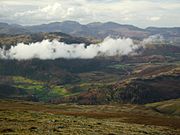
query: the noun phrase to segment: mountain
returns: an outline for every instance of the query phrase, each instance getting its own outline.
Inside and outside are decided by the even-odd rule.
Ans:
[[[143,38],[149,35],[149,33],[142,29],[134,26],[132,25],[123,25],[116,23],[112,22],[108,22],[106,23],[93,23],[87,24],[87,28],[88,27],[90,31],[94,32],[94,33],[97,37],[104,38],[110,35],[111,36],[121,36],[135,38]]]
[[[92,23],[85,25],[83,25],[77,22],[73,21],[67,21],[63,22],[58,22],[47,24],[40,25],[27,27],[25,28],[32,32],[61,32],[66,33],[72,35],[86,37],[101,38],[101,39],[106,37],[110,35],[111,36],[122,36],[129,37],[142,38],[148,35],[149,33],[144,30],[134,26],[130,25],[123,25],[116,23],[112,22],[102,23]]]
[[[4,23],[0,23],[0,34],[13,34],[11,35],[18,34],[30,33],[49,32],[60,32],[68,34],[73,36],[82,37],[94,38],[99,39],[103,39],[108,36],[117,37],[121,36],[122,37],[129,37],[135,39],[141,39],[149,37],[151,35],[159,34],[165,37],[166,39],[175,41],[179,43],[180,41],[180,27],[169,28],[165,28],[149,27],[145,29],[139,28],[132,25],[124,25],[113,22],[109,22],[103,23],[99,22],[95,22],[84,25],[79,23],[80,22],[72,21],[65,21],[63,22],[55,22],[47,24],[38,25],[30,26],[23,26],[15,24],[12,25]]]
[[[80,28],[84,26],[78,23],[79,22],[70,21],[66,21],[64,22],[54,22],[52,23],[39,25],[35,26],[31,26],[25,27],[25,28],[34,33],[35,31],[35,33],[38,32],[61,32],[69,34],[75,31],[78,31],[78,29],[80,30],[84,28]]]
[[[11,25],[6,23],[0,23],[0,34],[11,34],[9,35],[23,34],[30,33],[27,29],[20,25],[14,24]]]
[[[169,34],[176,37],[179,36],[180,31],[180,27],[167,28],[163,27],[165,28],[161,27],[163,28],[153,27],[149,27],[145,29],[149,31],[153,34],[161,34],[168,35]]]
[[[160,28],[156,27],[149,27],[145,29],[148,30],[151,34],[155,35],[156,34],[163,35],[163,36],[166,40],[170,40],[180,43],[180,27],[165,28],[165,27]]]

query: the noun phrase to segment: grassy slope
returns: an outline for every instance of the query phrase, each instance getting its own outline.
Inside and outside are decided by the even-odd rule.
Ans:
[[[176,100],[171,100],[160,102],[159,102],[148,104],[146,106],[151,108],[161,113],[172,115],[175,115],[180,116],[180,99],[174,99]]]
[[[72,134],[83,135],[81,134],[88,135],[94,134],[97,135],[117,135],[121,134],[136,135],[150,135],[154,134],[163,135],[177,135],[180,131],[180,124],[179,118],[170,117],[164,116],[152,110],[142,106],[126,105],[109,105],[87,106],[83,105],[81,106],[73,104],[69,104],[51,105],[38,103],[17,101],[10,101],[0,100],[0,126],[0,134],[34,134],[32,135],[41,134],[63,134],[68,135]]]

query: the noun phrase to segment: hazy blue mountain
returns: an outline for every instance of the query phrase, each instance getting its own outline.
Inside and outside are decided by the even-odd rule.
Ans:
[[[22,34],[29,33],[29,31],[25,28],[23,26],[16,24],[12,24],[12,25],[5,23],[1,23],[0,21],[0,34],[11,34],[9,35]]]
[[[44,24],[35,26],[26,27],[29,31],[34,32],[61,32],[66,33],[72,35],[86,37],[100,38],[104,38],[108,36],[121,36],[130,37],[141,38],[145,37],[150,34],[144,30],[139,28],[132,25],[123,25],[116,23],[112,22],[102,23],[97,22],[88,24],[87,25],[83,25],[77,22],[73,21],[66,21],[64,22],[56,22],[48,24]]]
[[[75,36],[84,37],[95,38],[102,39],[108,36],[117,37],[121,36],[122,37],[128,37],[136,39],[142,39],[155,34],[160,34],[166,38],[172,40],[179,41],[180,39],[180,27],[164,28],[153,27],[149,27],[145,29],[139,28],[135,26],[132,25],[120,24],[113,22],[109,22],[103,23],[99,22],[95,22],[84,25],[79,23],[80,22],[72,21],[65,21],[63,22],[55,22],[47,24],[36,25],[32,26],[23,26],[16,24],[14,24],[0,23],[0,34],[13,34],[11,35],[18,34],[30,33],[49,32],[60,32]]]

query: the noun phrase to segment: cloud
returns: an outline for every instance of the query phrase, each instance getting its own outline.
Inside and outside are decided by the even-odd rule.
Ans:
[[[66,58],[70,59],[77,58],[86,59],[90,59],[99,56],[114,56],[118,55],[119,56],[123,55],[127,55],[134,52],[138,47],[138,46],[134,44],[132,40],[128,38],[122,38],[114,39],[107,37],[102,43],[96,44],[92,44],[86,47],[85,48],[85,44],[73,44],[69,45],[62,42],[59,42],[56,40],[51,41],[51,42],[47,40],[43,40],[42,42],[33,43],[29,44],[20,43],[15,46],[13,46],[8,50],[4,50],[2,47],[0,50],[0,58],[3,59],[9,59],[26,60],[35,58],[44,59],[42,60],[49,59]]]
[[[149,17],[148,20],[153,21],[157,21],[161,19],[161,17],[155,16],[153,17]]]
[[[98,44],[92,44],[88,46],[82,43],[83,44],[67,44],[63,42],[60,42],[56,40],[51,41],[47,40],[43,40],[42,42],[31,43],[29,44],[19,43],[15,46],[11,46],[9,50],[5,50],[5,48],[0,48],[0,59],[6,59],[27,60],[37,58],[43,60],[49,59],[52,60],[60,58],[73,59],[79,58],[82,59],[91,59],[97,57],[120,56],[129,55],[133,56],[134,55],[138,55],[137,50],[140,48],[144,48],[144,49],[148,48],[149,45],[154,44],[158,45],[164,43],[165,41],[164,37],[162,35],[156,34],[158,35],[153,35],[147,38],[146,38],[142,41],[134,43],[132,39],[128,38],[118,38],[114,39],[110,37],[105,38],[104,41]]]
[[[148,36],[150,37],[144,39],[141,44],[143,45],[141,46],[144,46],[146,48],[148,44],[154,44],[155,42],[155,44],[159,43],[160,44],[164,42],[165,42],[165,40],[163,36],[159,34],[155,34],[157,35]]]
[[[0,21],[5,21],[11,23],[18,23],[26,25],[45,23],[56,21],[72,20],[79,21],[82,23],[89,23],[95,21],[95,22],[100,21],[102,22],[113,21],[121,23],[133,24],[142,27],[146,27],[151,25],[162,26],[179,26],[180,22],[180,5],[179,1],[175,0],[167,0],[162,2],[161,0],[118,0],[65,0],[67,1],[61,0],[28,0],[0,0]]]
[[[90,15],[88,9],[82,7],[78,8],[74,6],[70,7],[67,7],[62,4],[58,3],[53,3],[53,4],[45,6],[46,7],[39,7],[38,9],[34,10],[30,10],[22,12],[15,13],[14,16],[16,18],[20,18],[26,20],[33,19],[31,20],[35,22],[34,23],[44,20],[48,22],[55,21],[59,21],[73,19],[81,19],[83,17]]]
[[[98,3],[96,2],[101,3],[115,3],[121,1],[119,0],[86,0],[89,2],[93,2]]]

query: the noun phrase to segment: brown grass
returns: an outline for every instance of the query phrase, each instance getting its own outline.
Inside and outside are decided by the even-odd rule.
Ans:
[[[58,114],[72,116],[82,116],[92,118],[101,119],[105,119],[116,118],[123,122],[128,123],[142,124],[149,125],[162,126],[166,126],[174,128],[180,128],[180,118],[178,117],[170,117],[162,115],[150,109],[143,106],[133,105],[128,104],[126,105],[91,105],[87,106],[83,105],[64,104],[60,105],[49,105],[45,104],[28,102],[15,101],[1,101],[0,104],[1,108],[0,111],[7,110],[12,111],[10,110],[23,111],[30,111],[41,112],[45,113]]]

